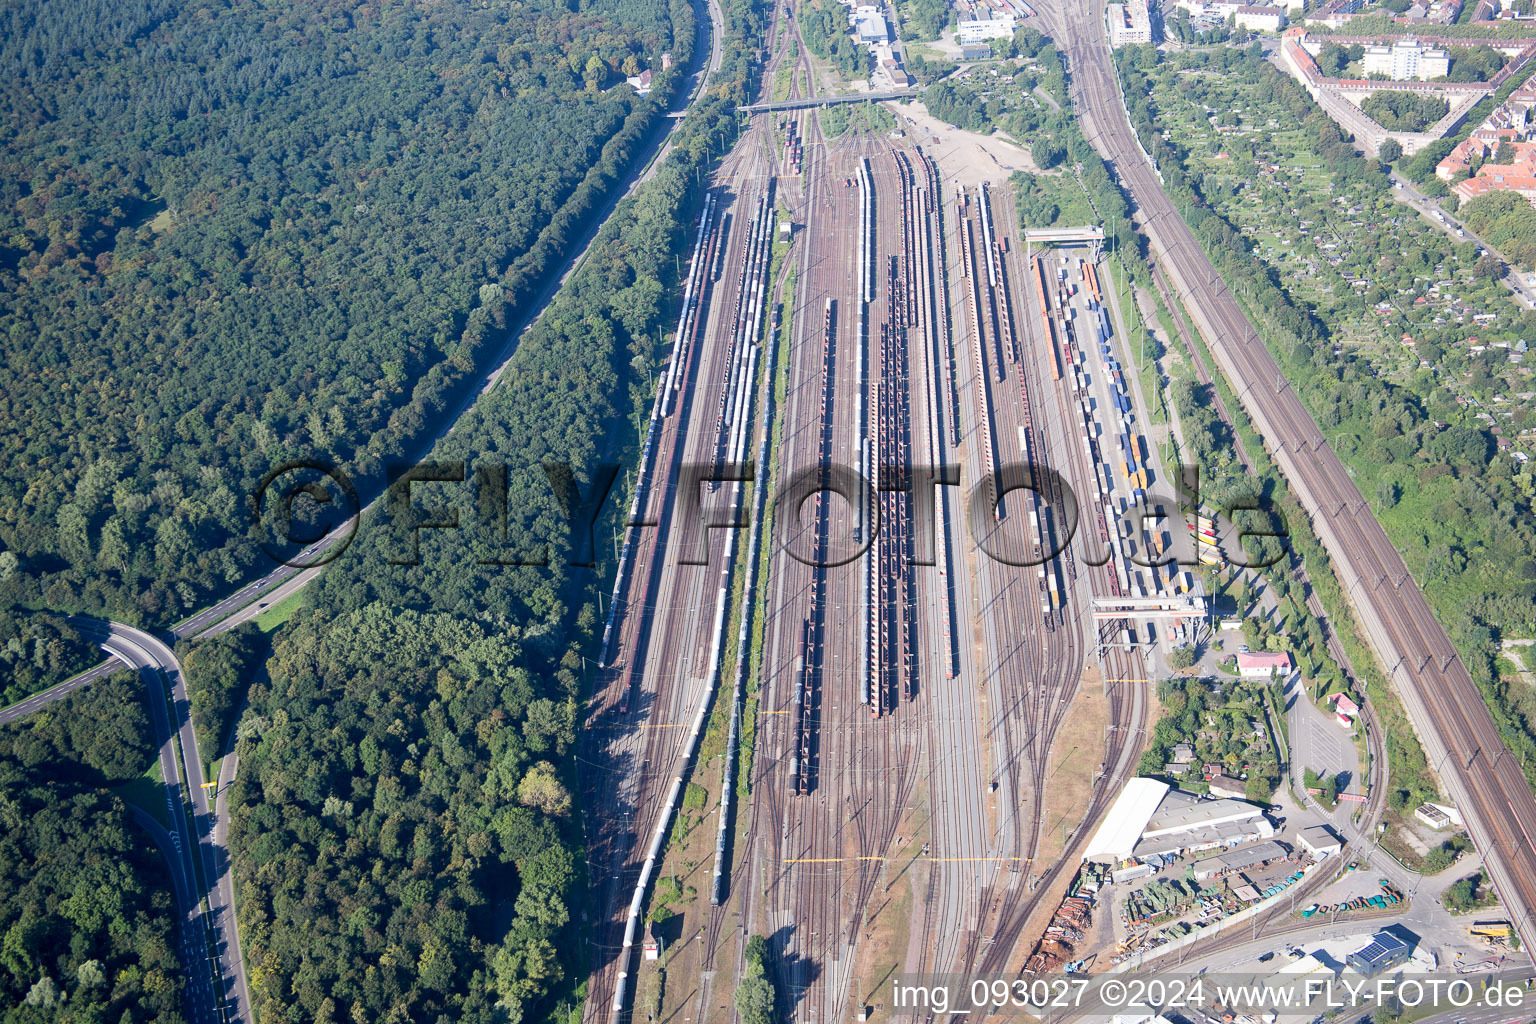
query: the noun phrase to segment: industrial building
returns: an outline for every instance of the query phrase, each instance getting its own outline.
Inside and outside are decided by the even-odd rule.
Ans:
[[[1443,805],[1432,803],[1423,803],[1415,811],[1415,816],[1427,825],[1438,830],[1453,827],[1464,827],[1464,821],[1458,810],[1453,806]]]
[[[1338,853],[1342,850],[1342,843],[1336,833],[1327,825],[1315,825],[1298,830],[1298,843],[1305,851],[1317,861]]]
[[[984,43],[996,38],[1005,38],[1012,35],[1016,26],[1016,20],[1012,14],[988,9],[986,18],[969,14],[959,22],[958,31],[961,46]]]
[[[1276,860],[1287,858],[1290,852],[1279,842],[1269,840],[1219,854],[1196,861],[1193,866],[1194,877],[1197,882],[1202,882],[1230,871],[1240,871]]]
[[[1371,978],[1408,962],[1411,957],[1411,948],[1407,942],[1392,933],[1383,931],[1373,936],[1372,941],[1360,950],[1347,955],[1345,962],[1347,966],[1366,978]]]
[[[1085,849],[1084,860],[1110,863],[1218,849],[1274,836],[1276,830],[1258,805],[1235,799],[1206,799],[1174,789],[1155,779],[1138,777],[1130,780]]]
[[[1372,45],[1365,48],[1363,67],[1364,75],[1385,74],[1395,81],[1419,80],[1424,81],[1447,75],[1449,67],[1449,58],[1445,50],[1424,47],[1418,40],[1404,37],[1389,45]]]
[[[889,38],[887,26],[884,17],[877,13],[869,13],[857,16],[856,29],[858,38],[861,43],[870,44],[887,42]]]

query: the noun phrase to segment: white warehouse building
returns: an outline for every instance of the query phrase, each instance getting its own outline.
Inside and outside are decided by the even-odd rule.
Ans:
[[[971,45],[986,42],[995,38],[1003,38],[1011,36],[1015,30],[1016,20],[1013,15],[993,10],[987,18],[968,17],[959,23],[959,37],[961,45]]]
[[[1114,863],[1132,859],[1217,849],[1274,836],[1276,831],[1259,806],[1237,798],[1207,799],[1174,789],[1155,779],[1136,777],[1128,783],[1085,848],[1083,860]]]
[[[856,27],[858,38],[861,43],[883,43],[889,40],[887,25],[883,17],[879,13],[862,15],[856,19]]]

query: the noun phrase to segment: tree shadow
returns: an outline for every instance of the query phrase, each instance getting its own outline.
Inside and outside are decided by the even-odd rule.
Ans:
[[[777,991],[776,1020],[787,1021],[794,1017],[796,1008],[802,1003],[809,988],[821,975],[821,966],[811,959],[789,952],[788,947],[795,930],[793,925],[782,927],[768,938],[778,980]]]

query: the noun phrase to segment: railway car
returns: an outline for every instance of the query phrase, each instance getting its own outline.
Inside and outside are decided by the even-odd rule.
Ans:
[[[790,786],[791,792],[798,795],[808,791],[809,715],[809,698],[806,664],[806,635],[809,623],[803,623],[801,640],[794,666],[794,690],[790,710],[792,717],[791,724],[796,750],[791,762]]]

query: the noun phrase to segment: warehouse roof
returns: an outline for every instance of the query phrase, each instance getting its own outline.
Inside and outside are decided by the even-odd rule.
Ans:
[[[862,40],[884,40],[888,38],[887,26],[883,17],[878,14],[867,14],[857,18],[857,28],[858,34]]]
[[[1112,861],[1130,857],[1142,833],[1170,790],[1167,784],[1150,778],[1136,777],[1127,783],[1083,852],[1083,860]]]
[[[1407,949],[1407,943],[1392,933],[1383,931],[1376,933],[1365,947],[1349,956],[1352,967],[1357,960],[1360,965],[1373,966],[1386,962],[1402,955]]]
[[[1144,836],[1150,839],[1173,833],[1186,832],[1190,830],[1260,817],[1263,809],[1257,805],[1233,798],[1211,800],[1176,790],[1168,792],[1144,827]]]
[[[1288,857],[1288,851],[1279,843],[1271,840],[1240,848],[1198,861],[1193,865],[1197,878],[1209,871],[1230,870],[1240,870],[1269,861]]]
[[[1233,846],[1249,839],[1274,835],[1274,829],[1265,818],[1259,817],[1167,833],[1140,840],[1134,847],[1133,855],[1139,858],[1157,854],[1168,854],[1198,848],[1212,848],[1216,846]]]
[[[1341,841],[1335,832],[1326,825],[1313,825],[1299,830],[1298,835],[1302,843],[1313,851],[1334,850],[1341,848]]]

